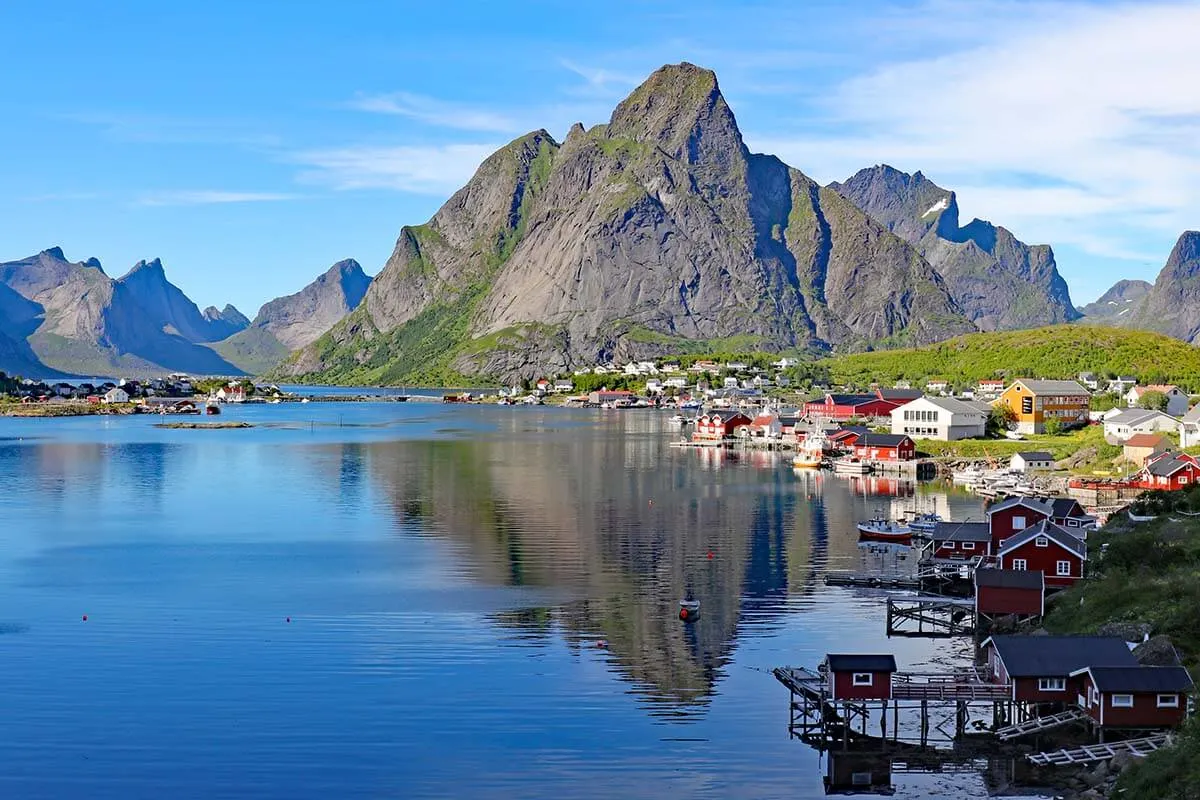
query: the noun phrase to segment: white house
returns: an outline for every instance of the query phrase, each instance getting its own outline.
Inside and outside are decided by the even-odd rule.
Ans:
[[[672,376],[667,378],[663,383],[664,386],[677,389],[686,389],[689,385],[689,381],[687,377],[683,376]]]
[[[782,357],[777,361],[771,364],[776,368],[782,370],[790,368],[799,365],[799,360],[795,358]]]
[[[925,392],[942,393],[946,391],[949,385],[946,380],[939,378],[935,378],[928,381],[925,386]]]
[[[1200,405],[1199,403],[1184,415],[1180,422],[1180,448],[1187,448],[1200,444]]]
[[[127,403],[130,399],[129,394],[123,389],[119,387],[114,387],[104,394],[102,399],[104,403]]]
[[[646,382],[646,390],[647,394],[662,394],[664,387],[663,382],[657,378],[649,378]]]
[[[1130,388],[1137,385],[1137,379],[1133,376],[1118,376],[1117,378],[1109,380],[1107,385],[1107,389],[1109,393],[1124,395]]]
[[[1054,460],[1051,453],[1044,451],[1028,451],[1013,454],[1010,460],[1010,471],[1024,473],[1040,469],[1053,469]]]
[[[556,393],[568,393],[573,391],[574,386],[573,381],[566,379],[555,379],[553,386],[553,391]]]
[[[925,396],[913,400],[891,411],[891,434],[948,441],[984,436],[988,412],[983,404],[968,403],[954,398]]]
[[[1188,411],[1188,396],[1175,385],[1153,385],[1133,386],[1123,396],[1126,403],[1131,408],[1140,406],[1141,397],[1150,392],[1157,392],[1165,395],[1169,401],[1165,412],[1173,416],[1181,416]]]
[[[741,388],[739,379],[732,377],[726,377],[723,382],[724,388],[730,389],[734,389]]]
[[[1095,391],[1099,388],[1099,380],[1094,372],[1085,371],[1078,374],[1078,382],[1090,390]]]
[[[1180,433],[1181,421],[1161,412],[1146,409],[1130,408],[1128,409],[1116,409],[1105,413],[1104,422],[1104,438],[1110,444],[1119,444],[1137,433]]]

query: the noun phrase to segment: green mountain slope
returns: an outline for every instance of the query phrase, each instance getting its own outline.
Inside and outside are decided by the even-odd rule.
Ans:
[[[987,378],[1033,376],[1047,378],[1074,378],[1081,370],[1104,374],[1134,374],[1144,382],[1171,382],[1190,390],[1200,390],[1200,348],[1158,333],[1088,325],[1072,324],[1017,331],[971,334],[920,348],[846,355],[825,360],[833,382],[863,384],[875,381],[886,383],[901,379],[920,381],[936,375],[961,385]]]

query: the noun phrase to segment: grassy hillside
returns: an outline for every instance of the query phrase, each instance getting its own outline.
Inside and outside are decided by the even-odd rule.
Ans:
[[[964,386],[982,379],[1033,376],[1048,378],[1073,378],[1083,370],[1100,374],[1134,374],[1143,382],[1173,382],[1190,391],[1200,390],[1200,350],[1179,340],[1149,332],[1077,324],[1053,326],[1028,330],[970,334],[920,348],[871,352],[833,357],[824,361],[834,382],[864,385],[873,381],[887,383],[902,379],[916,382],[937,376]]]
[[[222,357],[248,374],[261,376],[275,367],[288,356],[289,350],[271,332],[259,327],[249,327],[224,340],[207,345]]]

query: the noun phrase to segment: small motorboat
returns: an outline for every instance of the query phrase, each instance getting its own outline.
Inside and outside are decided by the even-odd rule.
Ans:
[[[793,468],[807,469],[812,468],[818,468],[822,465],[823,459],[823,453],[820,449],[814,448],[803,448],[796,453],[792,460],[792,464]]]
[[[857,528],[860,534],[860,538],[875,541],[879,541],[903,543],[910,543],[912,538],[913,530],[909,525],[892,520],[876,518],[865,522],[858,523]]]
[[[699,616],[700,610],[700,604],[699,600],[691,599],[684,599],[679,601],[680,610],[679,611],[679,619],[685,622],[692,622]]]
[[[938,524],[944,521],[937,513],[922,513],[913,518],[908,524],[914,533],[919,533],[926,534],[931,533]]]
[[[683,427],[693,422],[690,418],[680,414],[674,414],[666,420],[670,425],[678,427]]]
[[[221,411],[219,404],[215,401],[211,400],[206,403],[205,412],[208,415],[219,415]]]

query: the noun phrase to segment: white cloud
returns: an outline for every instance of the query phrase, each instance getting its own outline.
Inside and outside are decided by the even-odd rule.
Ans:
[[[931,57],[886,65],[840,84],[821,107],[820,135],[751,137],[752,146],[814,171],[819,180],[843,179],[861,167],[884,161],[911,172],[919,168],[936,181],[958,191],[965,218],[980,216],[1005,224],[1025,240],[1072,243],[1089,252],[1118,258],[1143,259],[1151,242],[1160,264],[1182,227],[1200,220],[1200,61],[1194,57],[1195,32],[1200,29],[1200,5],[1193,3],[1127,3],[1119,6],[993,3],[982,14],[973,6],[939,2],[930,24],[958,27],[946,14],[975,14],[969,43]]]
[[[355,146],[309,151],[297,154],[294,159],[310,168],[299,176],[303,182],[325,185],[338,190],[371,189],[385,189],[428,194],[445,195],[461,187],[485,158],[501,146],[494,144],[456,144],[433,146]]]
[[[284,201],[300,198],[300,195],[288,193],[209,190],[173,190],[143,193],[136,201],[138,205],[149,206],[174,206]]]
[[[466,130],[509,133],[519,129],[517,123],[507,116],[487,110],[407,92],[396,92],[385,94],[360,94],[347,105],[361,111],[402,116],[436,126]]]

